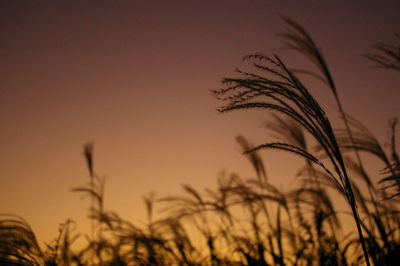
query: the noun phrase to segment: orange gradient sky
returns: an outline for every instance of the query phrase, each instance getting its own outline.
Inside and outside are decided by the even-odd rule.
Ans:
[[[321,47],[336,82],[345,110],[368,126],[382,142],[386,141],[388,119],[395,116],[400,117],[400,79],[398,73],[371,68],[372,63],[359,55],[371,51],[376,41],[395,42],[394,33],[400,31],[400,1],[99,1],[2,1],[0,8],[0,213],[15,213],[28,220],[41,241],[49,241],[57,235],[58,224],[70,218],[78,222],[78,231],[87,231],[89,224],[85,217],[90,202],[69,190],[74,187],[85,185],[89,179],[82,152],[84,143],[94,141],[94,166],[98,174],[107,176],[105,207],[135,222],[145,221],[142,196],[153,190],[159,196],[178,194],[183,182],[196,188],[213,187],[219,171],[236,172],[244,177],[254,176],[251,167],[240,152],[235,140],[236,135],[243,134],[255,144],[272,140],[262,126],[270,114],[257,112],[240,112],[221,115],[215,110],[220,104],[208,91],[220,87],[221,78],[233,74],[235,66],[240,66],[242,56],[254,52],[279,52],[286,62],[295,66],[311,66],[304,58],[279,49],[283,44],[275,34],[286,30],[280,14],[290,17],[305,27]],[[284,189],[292,189],[298,160],[289,154],[262,152],[271,182]],[[312,81],[309,86],[333,118],[336,114],[332,95],[320,82]],[[293,162],[293,170],[286,165]]]

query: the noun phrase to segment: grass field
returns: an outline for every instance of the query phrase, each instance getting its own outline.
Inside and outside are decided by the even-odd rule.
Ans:
[[[244,160],[248,160],[254,168],[254,178],[249,179],[236,175],[221,175],[217,181],[217,188],[201,192],[189,185],[184,185],[182,195],[156,198],[153,194],[143,197],[148,214],[146,226],[133,224],[114,212],[104,208],[105,179],[96,172],[93,156],[93,144],[86,144],[83,149],[89,172],[88,185],[75,188],[71,191],[90,197],[88,217],[91,221],[91,232],[74,232],[74,222],[70,220],[61,222],[58,235],[44,248],[39,245],[28,221],[14,215],[3,214],[0,218],[0,264],[5,265],[365,265],[395,265],[400,258],[400,217],[399,213],[400,183],[400,161],[396,143],[396,119],[389,119],[388,140],[377,140],[371,131],[346,112],[327,63],[315,42],[299,24],[287,18],[282,18],[290,30],[279,35],[285,42],[287,49],[297,51],[316,66],[316,72],[305,69],[293,69],[276,54],[268,55],[259,53],[244,56],[245,69],[237,69],[234,77],[224,78],[220,89],[211,91],[221,104],[219,111],[224,112],[258,109],[272,114],[267,124],[268,129],[277,141],[253,145],[245,136],[238,136],[237,140],[244,154]],[[283,191],[270,182],[267,171],[260,154],[260,150],[278,150],[292,153],[304,159],[304,164],[293,179],[301,180],[301,185],[289,191]],[[317,79],[331,92],[344,128],[333,128],[330,119],[302,80],[306,74]],[[364,55],[369,63],[389,71],[400,71],[400,45],[378,43],[370,53]],[[385,165],[381,173],[369,173],[362,158],[361,153],[367,153]],[[163,208],[162,218],[153,219],[155,203]],[[337,197],[343,197],[348,207],[340,210],[337,205]],[[350,218],[354,221],[350,230],[343,230],[343,221]],[[384,177],[375,183],[377,175],[383,173]],[[380,145],[382,141],[387,141],[388,145]]]

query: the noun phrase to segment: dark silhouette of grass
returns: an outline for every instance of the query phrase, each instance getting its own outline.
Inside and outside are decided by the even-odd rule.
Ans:
[[[380,42],[380,43],[375,44],[375,47],[374,47],[377,51],[377,53],[367,53],[363,55],[370,60],[375,63],[375,67],[400,71],[400,45],[398,44],[389,44]],[[395,37],[399,40],[400,39],[400,35],[396,34],[395,33]]]
[[[213,92],[224,104],[219,110],[223,112],[254,108],[274,111],[275,115],[267,124],[267,128],[278,141],[253,146],[244,136],[238,136],[237,140],[245,156],[254,168],[254,178],[245,179],[235,174],[220,176],[217,181],[217,187],[200,192],[189,185],[183,185],[183,195],[157,198],[153,194],[143,197],[147,212],[147,224],[141,227],[124,219],[114,212],[105,209],[104,201],[105,179],[95,172],[92,143],[84,145],[84,155],[89,171],[89,183],[71,190],[90,198],[88,217],[92,222],[91,233],[74,233],[74,222],[69,220],[60,225],[58,236],[43,248],[38,245],[34,232],[22,218],[4,214],[0,218],[0,265],[363,265],[396,265],[400,257],[400,219],[398,207],[400,163],[395,141],[396,119],[390,122],[390,143],[387,151],[367,128],[345,113],[339,99],[337,89],[323,56],[314,41],[302,27],[292,20],[284,18],[291,31],[280,35],[286,42],[287,47],[300,52],[317,65],[320,73],[314,73],[307,70],[293,70],[276,55],[253,54],[245,57],[246,61],[251,62],[252,71],[236,70],[241,77],[224,79],[224,87]],[[289,191],[282,191],[272,184],[259,152],[262,148],[289,151],[304,158],[304,163],[297,175],[302,185]],[[334,130],[329,119],[317,101],[303,84],[299,76],[306,73],[324,81],[335,97],[345,128]],[[386,177],[381,180],[387,189],[380,188],[365,170],[360,156],[361,152],[370,153],[385,164]],[[384,65],[381,57],[366,56],[383,67],[396,70],[394,60],[398,60],[395,48],[386,45],[377,47],[393,63]],[[350,212],[337,210],[331,195],[342,194],[350,207]],[[344,234],[342,224],[344,216],[353,217],[356,223],[355,232]],[[153,214],[155,203],[164,206],[161,218],[155,219]],[[80,248],[74,247],[77,240],[86,243]],[[360,184],[367,187],[367,193],[360,188]],[[310,142],[307,134],[314,140]]]

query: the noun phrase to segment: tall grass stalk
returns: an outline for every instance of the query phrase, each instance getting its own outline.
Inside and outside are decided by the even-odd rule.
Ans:
[[[353,214],[364,255],[366,264],[370,265],[368,254],[360,222],[358,210],[350,180],[344,162],[342,155],[330,122],[324,111],[308,90],[301,82],[297,75],[288,68],[277,55],[271,57],[257,52],[244,58],[252,61],[256,72],[236,71],[243,77],[239,78],[225,78],[223,82],[226,86],[218,90],[212,91],[217,98],[227,103],[218,110],[222,113],[235,110],[252,109],[256,108],[274,111],[290,117],[300,124],[305,130],[309,132],[323,149],[333,166],[333,172],[326,167],[322,162],[302,148],[286,143],[275,142],[260,145],[248,151],[249,153],[264,148],[286,150],[308,159],[323,168],[326,172],[338,186],[348,202]],[[336,97],[337,95],[333,81],[325,64],[319,65]],[[304,43],[300,45],[312,45],[308,49],[317,49],[312,46],[313,42]],[[319,59],[320,54],[316,52],[313,60]],[[298,42],[295,35],[286,36]],[[296,27],[290,20],[286,20],[291,26]],[[324,62],[322,58],[317,62]],[[299,32],[302,28],[296,28]],[[295,49],[299,47],[291,46]]]

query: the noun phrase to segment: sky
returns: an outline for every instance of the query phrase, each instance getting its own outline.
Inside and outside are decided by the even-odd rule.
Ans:
[[[287,29],[280,15],[290,17],[307,29],[322,50],[330,68],[345,110],[370,128],[383,143],[387,140],[388,119],[400,115],[400,78],[396,72],[374,68],[361,54],[373,51],[372,46],[379,41],[391,43],[395,41],[394,33],[400,30],[400,1],[94,1],[8,1],[0,0],[0,213],[13,213],[25,218],[37,234],[40,242],[48,242],[57,236],[58,224],[70,218],[76,221],[78,231],[87,231],[90,223],[85,219],[90,202],[70,190],[75,187],[86,185],[89,179],[83,155],[83,144],[94,142],[94,169],[100,176],[106,176],[105,208],[115,211],[125,218],[140,223],[146,220],[142,196],[154,191],[157,196],[177,195],[181,190],[181,184],[189,184],[198,189],[215,186],[217,177],[222,173],[237,173],[243,177],[254,177],[254,172],[234,139],[240,133],[256,144],[272,140],[263,125],[270,117],[269,113],[248,111],[220,114],[215,110],[221,105],[208,90],[220,88],[222,78],[234,75],[235,67],[243,66],[242,57],[253,52],[278,53],[289,64],[300,67],[312,67],[305,58],[281,49],[283,43],[276,34]],[[291,155],[267,151],[262,153],[271,182],[285,190],[293,187],[298,160]],[[310,81],[310,89],[336,124],[337,113],[333,97],[327,88],[318,81]]]

